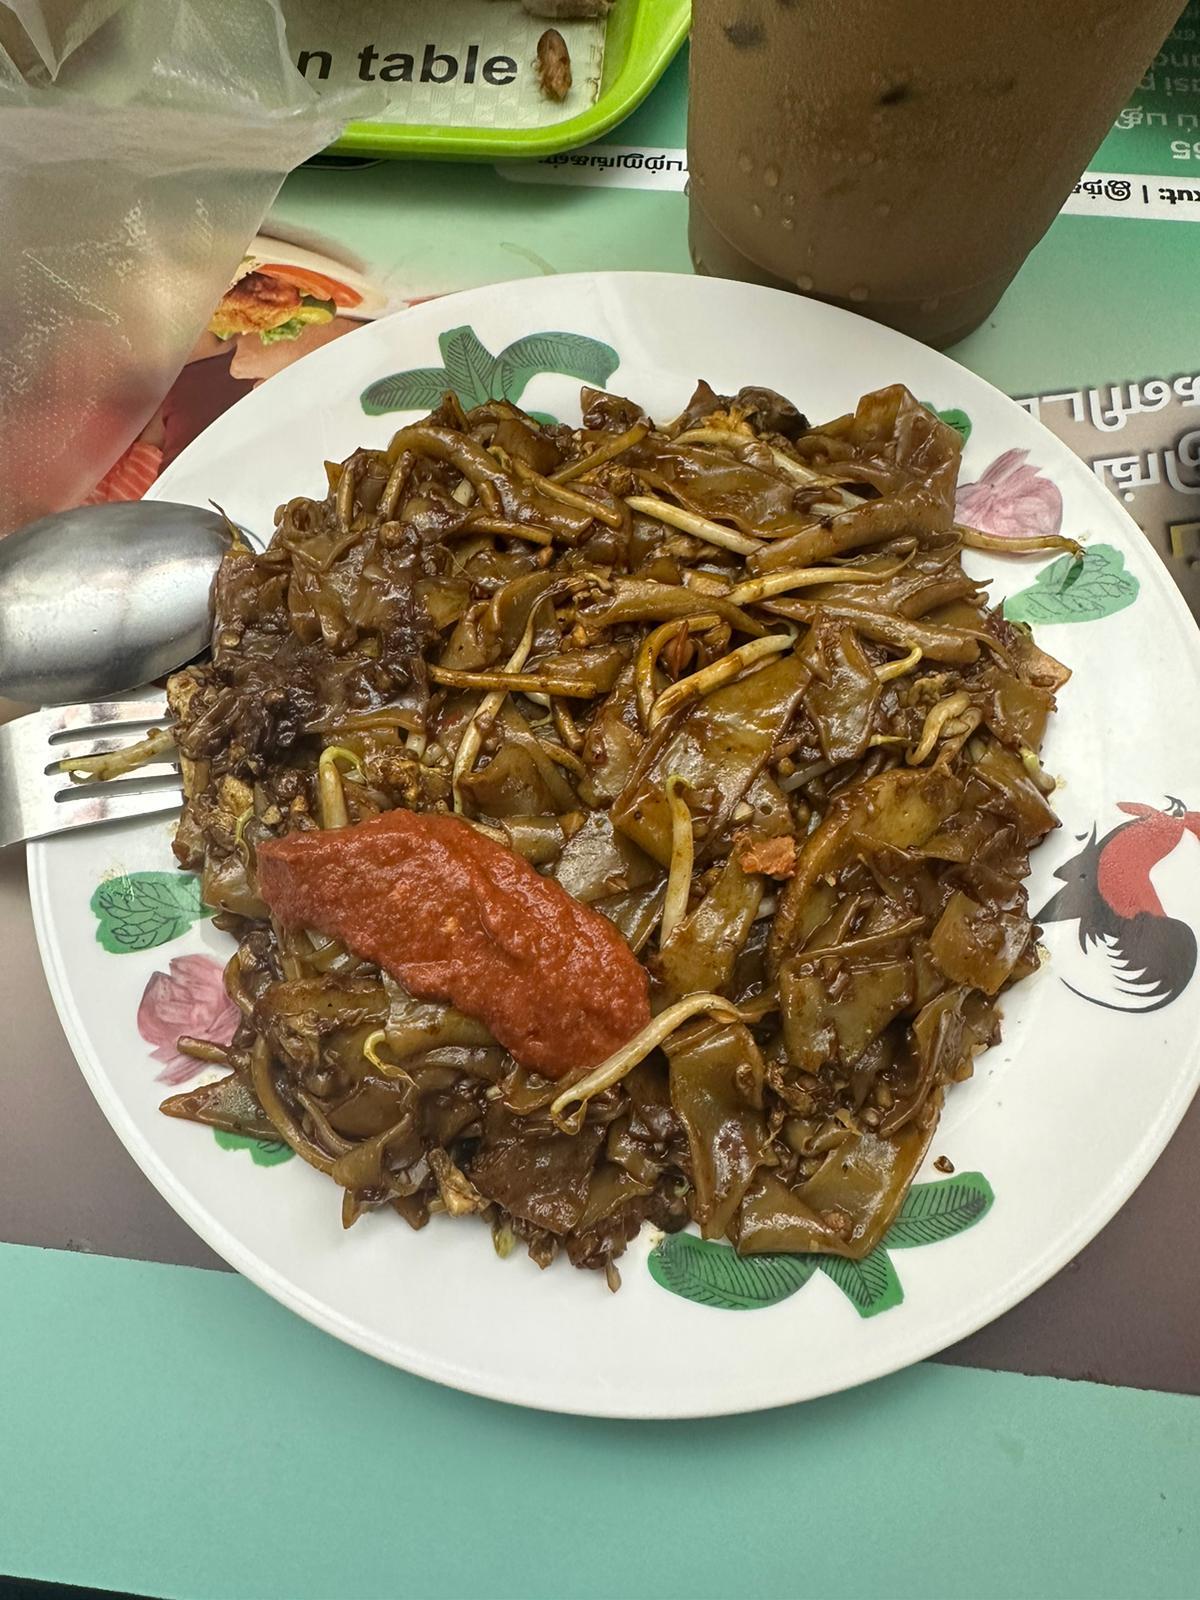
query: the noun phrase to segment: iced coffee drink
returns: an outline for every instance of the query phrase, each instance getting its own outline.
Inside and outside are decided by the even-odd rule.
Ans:
[[[948,345],[974,329],[991,312],[1026,255],[1052,220],[1178,15],[1178,0],[798,0],[695,0],[689,134],[692,255],[698,270],[798,290],[869,315],[937,346]]]

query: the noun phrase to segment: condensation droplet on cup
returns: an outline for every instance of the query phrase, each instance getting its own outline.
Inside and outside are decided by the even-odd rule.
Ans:
[[[773,165],[769,165],[764,169],[763,176],[763,181],[765,186],[769,188],[776,188],[780,179],[779,169]]]
[[[783,205],[788,208],[792,208],[795,204],[795,193],[789,192],[783,196]]]
[[[757,202],[753,202],[750,209],[753,216],[757,219],[761,219],[763,212],[761,205]]]
[[[878,201],[874,208],[876,216],[882,219],[888,217],[891,213],[892,208],[890,202],[884,201]]]
[[[814,286],[814,281],[810,275],[806,274],[800,274],[795,280],[797,289],[803,292],[808,292],[812,290]]]
[[[789,216],[784,216],[780,218],[780,225],[783,230],[790,231],[794,228],[794,219]]]
[[[939,308],[940,302],[940,298],[936,296],[924,298],[920,303],[920,311],[924,314],[930,314],[934,312]]]
[[[753,161],[750,155],[743,151],[739,156],[737,164],[740,171],[745,174],[749,174],[753,169]]]
[[[864,285],[859,284],[852,287],[849,293],[849,297],[851,301],[859,303],[866,301],[869,295],[868,288]]]

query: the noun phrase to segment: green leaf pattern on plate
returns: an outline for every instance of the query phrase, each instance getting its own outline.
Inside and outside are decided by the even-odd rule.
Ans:
[[[371,384],[362,394],[360,402],[367,415],[383,415],[395,411],[430,411],[439,404],[448,385],[448,375],[443,367],[414,369],[390,375]]]
[[[212,914],[201,904],[199,879],[191,874],[163,871],[148,871],[114,876],[98,885],[91,898],[90,906],[98,921],[97,940],[110,954],[130,953],[151,949],[182,936],[196,921]]]
[[[820,1268],[850,1299],[862,1318],[872,1317],[903,1302],[903,1290],[885,1245],[880,1244],[860,1261],[829,1255],[820,1257]]]
[[[463,407],[468,410],[493,398],[500,398],[496,391],[498,363],[469,326],[462,326],[443,334],[439,341],[448,380],[447,386],[456,392]]]
[[[619,357],[611,346],[587,336],[563,332],[544,332],[522,338],[509,345],[500,355],[498,362],[502,395],[509,400],[518,400],[532,378],[543,372],[561,373],[597,387],[606,384],[619,363]]]
[[[649,1256],[650,1275],[663,1287],[698,1304],[733,1309],[751,1310],[775,1304],[800,1290],[816,1270],[814,1259],[803,1255],[768,1255],[741,1258],[728,1244],[704,1240],[685,1232],[664,1237]]]
[[[960,434],[964,447],[970,437],[973,425],[969,416],[964,410],[957,408],[939,409],[928,401],[922,401],[923,405]]]
[[[666,1236],[651,1250],[647,1263],[653,1280],[670,1292],[704,1306],[738,1310],[760,1309],[780,1302],[801,1290],[818,1269],[840,1288],[863,1318],[873,1317],[901,1303],[905,1295],[888,1250],[940,1242],[975,1225],[990,1209],[995,1198],[989,1181],[978,1172],[966,1172],[947,1180],[913,1185],[884,1241],[859,1262],[823,1254],[769,1254],[741,1257],[729,1243],[701,1240],[689,1232]]]
[[[213,1133],[216,1143],[223,1149],[229,1151],[247,1150],[253,1163],[259,1166],[270,1167],[289,1161],[296,1154],[287,1144],[277,1141],[270,1141],[214,1129]]]
[[[547,331],[525,336],[508,345],[496,358],[487,350],[472,328],[466,325],[443,332],[438,338],[444,366],[414,369],[378,379],[361,392],[361,405],[368,416],[406,410],[430,410],[437,406],[446,390],[454,390],[466,410],[495,398],[518,401],[531,380],[541,373],[561,373],[599,387],[605,384],[620,361],[615,349],[600,341],[580,334]]]
[[[994,1196],[990,1183],[980,1172],[965,1172],[945,1181],[914,1185],[907,1195],[896,1220],[886,1236],[888,1249],[910,1248],[939,1242],[973,1226],[985,1216],[993,1204]]]
[[[1088,547],[1082,560],[1064,555],[1039,572],[1033,584],[1004,601],[1003,613],[1007,620],[1033,624],[1090,622],[1108,617],[1133,604],[1140,589],[1139,580],[1126,570],[1124,554],[1112,545],[1101,544]]]

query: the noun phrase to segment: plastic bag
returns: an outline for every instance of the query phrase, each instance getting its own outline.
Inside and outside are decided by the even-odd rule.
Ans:
[[[78,503],[136,437],[178,373],[289,170],[333,140],[346,119],[365,109],[359,96],[315,94],[289,60],[279,0],[13,0],[0,6],[0,215],[5,221],[0,280],[0,535],[46,512]]]

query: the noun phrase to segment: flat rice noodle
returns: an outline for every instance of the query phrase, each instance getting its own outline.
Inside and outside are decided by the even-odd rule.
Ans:
[[[795,481],[777,469],[760,466],[710,446],[661,444],[656,440],[646,440],[628,458],[636,465],[648,466],[668,484],[682,505],[712,520],[728,523],[742,532],[779,539],[808,525],[812,518],[794,509]],[[747,434],[745,444],[755,443]]]
[[[866,606],[845,604],[839,599],[820,603],[807,599],[795,599],[784,596],[777,600],[764,602],[763,609],[801,623],[816,623],[825,618],[839,619],[849,623],[862,637],[907,651],[918,645],[928,660],[968,666],[980,657],[980,644],[976,636],[978,615],[971,629],[925,619],[915,621]]]
[[[1047,690],[1036,687],[997,668],[991,675],[988,693],[983,703],[985,724],[1004,744],[1012,748],[1024,747],[1037,751],[1041,748],[1049,715],[1054,705],[1053,695]]]
[[[416,457],[446,462],[477,486],[483,482],[489,483],[499,498],[506,519],[554,528],[566,539],[578,539],[592,523],[589,515],[549,498],[534,486],[516,483],[478,442],[450,427],[421,422],[399,429],[388,446],[388,460],[394,463],[403,451],[410,450]]]
[[[792,650],[772,659],[765,667],[722,687],[691,707],[680,720],[667,719],[651,738],[612,810],[614,825],[666,868],[671,864],[672,828],[666,789],[667,779],[675,774],[689,785],[689,802],[694,814],[707,814],[710,838],[720,836],[732,813],[767,760],[810,679],[810,670]]]
[[[737,630],[754,637],[763,636],[768,630],[748,612],[727,600],[678,584],[670,584],[646,578],[621,578],[614,582],[612,595],[600,604],[581,610],[580,617],[588,627],[605,628],[633,622],[662,621],[706,613],[715,613]]]
[[[334,1104],[325,1104],[321,1107],[327,1120],[336,1133],[351,1141],[370,1139],[389,1129],[396,1127],[412,1102],[412,1086],[402,1080],[388,1080],[375,1075],[368,1075],[351,1091]]]
[[[1010,825],[987,813],[970,807],[947,819],[946,823],[927,839],[922,847],[922,854],[932,860],[959,863],[965,863],[976,859],[987,850],[996,834]]]
[[[387,993],[379,981],[348,979],[332,973],[324,977],[270,982],[254,1003],[254,1025],[268,1038],[274,1052],[302,1071],[318,1071],[324,1057],[335,1060],[339,1068],[353,1075],[365,1069],[361,1042],[378,1027],[388,1011]]]
[[[979,626],[984,619],[974,604],[978,586],[964,573],[948,574],[943,577],[927,581],[907,595],[896,607],[899,614],[910,620],[918,620],[933,613],[939,613],[950,604],[962,601],[962,617],[967,626]]]
[[[575,1228],[584,1213],[593,1166],[606,1130],[588,1121],[578,1133],[565,1138],[547,1119],[542,1127],[533,1125],[530,1118],[513,1115],[499,1100],[490,1103],[486,1114],[483,1143],[477,1156],[464,1168],[469,1179],[482,1194],[526,1222],[560,1237]]]
[[[504,659],[502,643],[486,605],[479,603],[467,608],[456,622],[439,658],[439,665],[459,671],[475,671],[498,665]]]
[[[661,880],[661,866],[629,839],[615,830],[609,812],[596,810],[589,813],[582,825],[565,845],[551,874],[566,891],[585,904],[630,891]]]
[[[837,891],[830,883],[816,882],[798,912],[794,925],[792,942],[798,950],[805,948],[814,935],[828,920],[832,914],[837,900]]]
[[[773,971],[794,946],[803,908],[817,881],[840,870],[855,853],[874,844],[905,850],[919,848],[960,805],[962,785],[950,772],[936,768],[911,770],[891,769],[853,786],[832,800],[819,827],[804,840],[795,875],[784,885],[773,926],[769,950]]]
[[[504,1077],[502,1083],[502,1096],[504,1104],[518,1116],[527,1116],[534,1112],[544,1110],[561,1092],[561,1085],[519,1064],[513,1064],[512,1069]]]
[[[353,1026],[368,1020],[382,1020],[388,1010],[388,993],[379,978],[349,978],[330,973],[320,977],[274,981],[267,986],[255,1004],[255,1021],[264,1024],[277,1017],[308,1015],[326,1029]]]
[[[795,444],[796,453],[824,470],[832,470],[826,463],[836,457],[835,476],[854,477],[876,488],[881,494],[748,556],[746,569],[755,574],[816,563],[831,555],[879,542],[896,535],[950,533],[954,523],[954,500],[961,449],[961,436],[917,401],[903,385],[894,385],[862,397],[854,414],[840,418]]]
[[[796,825],[787,796],[766,770],[761,769],[743,793],[742,802],[751,808],[753,814],[744,826],[757,839],[773,838],[793,833]]]
[[[790,1062],[801,1071],[816,1074],[826,1062],[836,1060],[851,1068],[888,1024],[912,1003],[915,986],[910,961],[891,961],[854,967],[840,977],[836,999],[831,998],[819,964],[802,955],[783,962],[778,973],[780,1007],[785,1045]]]
[[[811,661],[817,650],[825,672],[814,680],[805,697],[805,705],[817,728],[822,754],[833,763],[856,760],[866,752],[882,687],[866,654],[853,629],[848,626],[838,629],[819,629],[819,639],[804,651]]]
[[[769,928],[769,918],[761,917],[755,920],[735,962],[733,973],[726,986],[726,993],[737,1002],[759,997],[765,1004],[767,984],[765,965],[765,954]]]
[[[488,621],[493,630],[498,622],[494,651],[489,657],[489,664],[508,658],[521,640],[533,608],[552,585],[553,580],[550,574],[542,569],[508,581],[493,597],[488,610]],[[549,611],[547,606],[539,615],[538,624],[545,622]]]
[[[577,698],[606,695],[614,688],[628,660],[627,652],[614,645],[557,651],[549,654],[531,656],[522,670],[527,673],[541,673],[577,690]]]
[[[415,1123],[414,1106],[402,1112],[396,1123],[354,1145],[334,1160],[331,1174],[335,1182],[352,1191],[383,1189],[386,1193],[411,1194],[421,1187],[428,1174],[424,1144]]]
[[[630,781],[644,744],[637,707],[633,664],[624,669],[590,725],[585,739],[582,758],[588,768],[588,776],[579,783],[580,796],[589,807],[605,807],[616,799]]]
[[[651,1189],[661,1175],[665,1164],[664,1159],[653,1148],[653,1142],[645,1132],[637,1133],[631,1126],[631,1119],[627,1117],[620,1119],[609,1128],[605,1148],[606,1158],[626,1171],[641,1185]]]
[[[749,1104],[741,1084],[756,1074],[761,1082],[762,1060],[751,1034],[741,1023],[714,1027],[707,1024],[678,1031],[664,1046],[670,1062],[671,1102],[687,1133],[693,1176],[692,1211],[704,1237],[713,1238],[725,1234],[769,1143],[767,1123],[762,1111]]]
[[[817,1252],[861,1259],[883,1240],[926,1153],[940,1114],[940,1093],[925,1103],[924,1114],[896,1137],[884,1139],[864,1130],[832,1150],[811,1180],[790,1189],[776,1173],[764,1172],[746,1195],[736,1224],[735,1239],[738,1252],[748,1255],[775,1252]]]
[[[844,579],[804,588],[805,598],[819,602],[845,602],[868,608],[895,610],[914,595],[942,579],[948,568],[956,568],[957,547],[953,546],[946,550],[917,550],[904,557],[882,553],[868,554],[847,560],[843,567]],[[882,581],[854,580],[855,572],[861,570],[865,575],[890,570],[893,574]]]
[[[610,920],[617,928],[635,954],[639,954],[648,942],[661,916],[666,890],[666,883],[660,872],[657,881],[625,893],[611,896],[592,902],[592,907]]]
[[[849,478],[848,466],[853,468],[853,476],[885,494],[914,477],[924,483],[943,509],[951,514],[963,440],[956,430],[919,402],[903,384],[894,384],[861,396],[854,411],[813,429],[792,444],[796,454],[811,464],[830,462],[829,474]]]
[[[916,515],[909,507],[919,491],[900,490],[894,496],[862,502],[853,508],[810,523],[803,531],[752,552],[746,558],[746,569],[751,576],[760,576],[774,571],[822,564],[832,557],[886,540],[915,529]]]
[[[549,573],[540,570],[510,579],[499,589],[490,604],[472,606],[459,617],[439,660],[439,666],[468,671],[497,666],[511,655],[523,633],[531,610],[548,589],[553,581]]]
[[[481,1133],[487,1078],[481,1075],[471,1074],[459,1078],[444,1088],[426,1091],[422,1083],[417,1084],[422,1093],[419,1108],[420,1131],[427,1148],[449,1147],[458,1139]]]
[[[1059,819],[1018,758],[999,744],[989,743],[988,747],[972,768],[973,774],[982,779],[1001,799],[1005,811],[1018,822],[1027,841],[1032,843],[1059,826]]]
[[[570,810],[574,803],[574,794],[558,767],[536,748],[536,741],[508,738],[492,758],[460,779],[459,788],[476,814],[501,820],[538,814],[553,814]]]
[[[484,1023],[440,1002],[420,1000],[408,995],[389,978],[393,996],[385,1027],[385,1038],[389,1053],[397,1061],[438,1048],[495,1046],[495,1040]]]
[[[1032,936],[1032,924],[1028,916],[1016,911],[1001,911],[984,907],[961,891],[956,891],[951,897],[930,937],[930,948],[934,958],[951,982],[972,986],[994,996],[1006,983]]]
[[[262,1108],[249,1083],[239,1073],[235,1072],[216,1081],[169,1097],[161,1103],[160,1110],[168,1116],[192,1121],[229,1133],[265,1141],[280,1142],[281,1136]]]
[[[600,1161],[593,1171],[583,1209],[573,1231],[583,1233],[622,1209],[630,1202],[651,1192],[654,1184],[639,1181],[623,1166],[607,1161]]]
[[[927,939],[918,936],[913,939],[910,949],[913,964],[914,982],[913,1010],[918,1011],[948,987],[947,978],[934,960]]]
[[[682,1126],[670,1103],[669,1069],[661,1052],[657,1051],[636,1066],[624,1079],[624,1086],[634,1108],[639,1123],[645,1127],[653,1140],[664,1145],[675,1143],[682,1144],[683,1138]]]
[[[254,919],[265,919],[270,916],[268,909],[252,887],[245,862],[241,854],[235,853],[219,857],[211,849],[206,852],[201,878],[200,894],[203,904],[213,910]]]
[[[880,1135],[890,1138],[919,1117],[929,1096],[950,1082],[961,1081],[971,1075],[975,1033],[967,1027],[964,1009],[968,991],[962,987],[952,987],[938,994],[923,1006],[910,1026],[906,1062],[902,1059],[889,1075],[888,1081],[897,1101],[880,1123]]]
[[[746,874],[733,854],[727,858],[714,885],[696,908],[674,928],[653,964],[663,1005],[694,993],[725,993],[732,979],[735,964],[753,926],[763,894],[763,877],[759,874]]]
[[[1055,693],[1071,678],[1071,671],[1055,658],[1039,648],[1027,628],[1011,624],[1006,634],[1006,644],[1023,678],[1037,687]]]
[[[560,818],[554,815],[537,814],[528,816],[514,815],[502,819],[501,824],[511,849],[535,866],[544,866],[556,861],[564,846],[566,835]]]
[[[492,447],[502,450],[512,458],[523,461],[541,475],[545,476],[557,468],[562,461],[562,452],[554,441],[536,421],[518,415],[501,415],[491,441]]]

